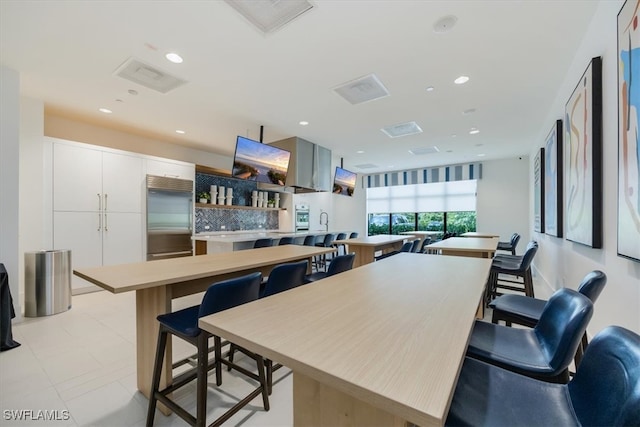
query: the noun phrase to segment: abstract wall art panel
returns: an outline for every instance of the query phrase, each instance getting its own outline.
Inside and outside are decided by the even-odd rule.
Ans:
[[[566,236],[567,240],[597,248],[602,248],[602,105],[602,61],[600,56],[592,59],[565,106],[565,135],[564,139],[565,151],[566,207]]]
[[[617,58],[618,66],[618,224],[617,250],[620,255],[640,262],[640,156],[639,129],[640,119],[639,115],[640,107],[640,34],[638,15],[640,0],[627,0],[618,14],[617,26],[618,30]]]
[[[545,231],[545,220],[544,216],[545,206],[545,189],[544,185],[545,167],[545,149],[541,147],[534,160],[534,231],[544,233]]]
[[[544,204],[544,217],[545,233],[557,237],[562,237],[563,229],[563,156],[562,133],[562,120],[557,120],[553,126],[545,141],[544,190],[545,203]]]

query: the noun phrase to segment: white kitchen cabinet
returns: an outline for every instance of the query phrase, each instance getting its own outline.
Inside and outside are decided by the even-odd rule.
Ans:
[[[101,217],[101,213],[97,212],[65,212],[53,212],[53,235],[54,247],[57,249],[71,250],[71,256],[72,268],[94,267],[103,265],[102,258],[102,231],[100,225]],[[74,291],[82,289],[96,288],[88,282],[72,274],[72,287]]]
[[[55,142],[53,148],[53,211],[88,211],[141,212],[144,180],[142,167],[143,163],[142,158],[130,155],[101,151],[98,147],[92,148],[60,142]]]
[[[97,211],[101,209],[102,197],[102,152],[95,149],[90,149],[79,146],[62,143],[54,142],[53,147],[53,211]]]
[[[144,180],[143,159],[141,155],[114,152],[110,149],[65,141],[53,140],[53,243],[55,248],[72,250],[72,268],[92,267],[143,261],[143,193]],[[75,293],[89,290],[96,287],[73,275],[72,286]]]
[[[196,165],[182,162],[170,162],[153,159],[146,159],[146,174],[150,175],[163,176],[175,178],[186,179],[194,181],[195,179],[195,166]]]

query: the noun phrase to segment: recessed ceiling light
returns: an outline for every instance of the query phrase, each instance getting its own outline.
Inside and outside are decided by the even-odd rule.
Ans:
[[[301,121],[298,123],[302,126],[306,126],[310,123],[307,121]]]
[[[138,91],[133,89],[129,89],[127,93],[131,95],[134,96],[138,95]]]
[[[451,136],[452,138],[456,138],[457,136],[457,134],[452,134]]]
[[[474,135],[474,134],[478,134],[480,131],[476,128],[471,128],[471,131],[470,129],[469,134]]]
[[[109,109],[105,108],[99,108],[99,111],[106,114],[110,114],[113,112]]]
[[[479,143],[474,145],[477,147],[479,147],[483,145],[482,143]]]
[[[435,90],[436,89],[432,86],[430,86],[426,88],[426,91],[431,92]]]
[[[467,76],[462,75],[460,76],[454,80],[454,83],[457,84],[463,84],[469,81],[469,77]]]
[[[359,150],[355,153],[362,154],[365,152],[363,150]]]
[[[447,153],[449,153],[453,152],[453,150],[446,150]]]
[[[476,155],[479,157],[483,157],[487,155],[483,153]]]
[[[463,115],[467,115],[472,114],[476,112],[476,109],[474,108],[469,108],[471,109],[467,109],[462,112]]]
[[[120,102],[122,103],[125,102],[121,99],[115,99],[116,102]]]
[[[180,134],[184,134],[187,133],[183,130],[179,130],[179,129],[175,131],[176,133]]]
[[[176,53],[172,52],[165,54],[166,59],[173,63],[179,64],[183,62],[183,58],[179,55]]]

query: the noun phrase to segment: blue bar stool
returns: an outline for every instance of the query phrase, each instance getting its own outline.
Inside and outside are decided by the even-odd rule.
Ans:
[[[146,425],[152,427],[158,400],[186,421],[189,425],[201,427],[206,426],[206,415],[207,381],[208,371],[215,368],[216,374],[216,385],[220,386],[222,382],[221,371],[222,364],[231,365],[240,372],[259,382],[260,386],[218,418],[211,425],[217,427],[257,396],[262,393],[264,409],[269,411],[268,390],[263,357],[240,347],[235,347],[255,360],[259,371],[257,375],[222,358],[221,350],[222,344],[221,338],[198,328],[198,319],[257,299],[259,295],[259,289],[262,277],[261,273],[257,272],[248,275],[215,283],[208,288],[200,305],[157,316],[160,326]],[[173,378],[173,383],[163,390],[159,388],[168,334],[179,337],[197,347],[197,367]],[[167,395],[190,382],[197,377],[196,418],[172,400]],[[215,360],[210,364],[208,357],[208,339],[213,336],[214,340]]]

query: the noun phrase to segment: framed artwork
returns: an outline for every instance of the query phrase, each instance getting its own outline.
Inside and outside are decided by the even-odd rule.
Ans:
[[[545,149],[541,147],[534,160],[534,231],[544,233],[545,231],[545,187],[544,183],[545,173]]]
[[[640,51],[640,28],[638,28],[638,11],[640,0],[627,0],[618,14],[617,26],[618,98],[618,194],[617,249],[618,255],[640,261],[640,145],[638,137],[640,122],[639,110],[640,106],[640,95],[638,84],[640,75]]]
[[[566,240],[601,249],[603,240],[602,213],[602,62],[600,56],[592,59],[565,106],[565,127],[564,131],[566,192]]]
[[[562,120],[557,120],[547,137],[545,143],[544,182],[544,221],[545,233],[557,237],[562,237],[563,227],[563,156],[562,133]]]

